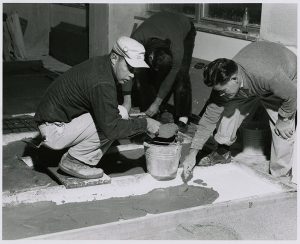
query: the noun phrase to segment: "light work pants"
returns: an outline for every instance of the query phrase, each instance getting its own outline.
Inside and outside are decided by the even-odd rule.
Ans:
[[[75,118],[69,123],[58,122],[50,123],[46,122],[38,126],[41,134],[45,139],[41,144],[53,150],[60,150],[65,148],[69,148],[68,153],[73,157],[84,163],[92,166],[97,165],[103,155],[111,145],[113,141],[111,141],[106,138],[100,133],[100,138],[91,115],[88,112]]]
[[[276,122],[278,118],[278,111],[281,101],[274,96],[264,97],[265,98],[257,97],[252,97],[240,99],[234,99],[226,104],[223,114],[216,133],[214,137],[219,144],[232,145],[236,139],[236,134],[238,129],[245,118],[254,113],[260,103],[262,104],[269,116],[269,123],[272,135],[270,166],[270,173],[276,177],[288,176],[293,166],[296,175],[296,162],[292,162],[296,160],[295,154],[293,157],[293,153],[296,154],[295,142],[296,136],[296,130],[292,137],[286,140],[277,135],[274,130]],[[293,120],[293,126],[295,129],[295,120]]]

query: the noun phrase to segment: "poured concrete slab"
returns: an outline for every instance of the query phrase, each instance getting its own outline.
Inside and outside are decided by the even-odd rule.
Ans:
[[[296,225],[297,219],[296,192],[283,192],[219,202],[214,201],[218,198],[218,193],[213,189],[200,186],[190,186],[189,191],[184,191],[184,185],[157,189],[145,194],[111,198],[97,201],[70,203],[58,205],[52,202],[42,202],[3,208],[3,239],[16,239],[28,237],[35,239],[67,239],[71,240],[80,239],[101,240],[110,239],[196,239],[200,240],[211,239],[283,239],[295,239],[297,231]]]
[[[173,237],[175,239],[213,239],[214,233],[218,233],[219,238],[229,239],[262,238],[261,228],[265,228],[268,233],[265,238],[281,239],[288,232],[293,240],[295,233],[294,225],[296,213],[295,194],[291,197],[287,197],[287,202],[269,201],[275,196],[285,196],[289,192],[294,193],[295,189],[279,182],[271,177],[255,171],[238,163],[232,163],[225,165],[217,165],[210,167],[195,167],[193,178],[185,185],[181,179],[182,167],[178,170],[176,179],[168,181],[158,181],[146,173],[111,178],[111,184],[97,185],[80,188],[67,189],[63,186],[57,186],[23,192],[5,192],[2,197],[3,209],[3,239],[15,239],[47,234],[49,235],[37,237],[39,239],[161,239]],[[278,203],[285,206],[290,206],[287,217],[282,224],[278,223],[282,216],[277,209]],[[273,215],[267,226],[263,225],[265,220],[258,220],[264,215]],[[242,216],[262,222],[254,222],[252,228],[245,219],[241,221]],[[269,208],[260,208],[258,203],[262,197],[267,199],[261,204]],[[228,221],[229,217],[235,219],[234,226]],[[255,235],[249,234],[249,225],[253,230]],[[274,224],[276,228],[268,228]],[[284,231],[284,235],[280,232],[280,228]],[[207,221],[212,218],[212,223]],[[150,233],[155,233],[152,238]],[[285,231],[288,227],[290,232]],[[215,216],[221,214],[220,218]]]

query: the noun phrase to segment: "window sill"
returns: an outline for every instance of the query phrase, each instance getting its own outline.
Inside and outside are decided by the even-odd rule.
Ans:
[[[224,36],[232,38],[255,42],[259,39],[259,35],[258,33],[250,32],[246,34],[241,32],[242,31],[238,28],[233,28],[235,27],[229,28],[219,27],[211,25],[204,24],[198,23],[194,23],[195,25],[196,30],[202,32],[218,35]]]
[[[194,23],[195,27],[197,31],[202,32],[218,35],[224,36],[232,38],[255,42],[259,39],[259,33],[253,32],[252,32],[245,34],[243,33],[237,28],[232,27],[232,30],[223,28],[225,27],[220,27],[210,24],[208,24]],[[135,16],[134,19],[143,21],[151,16],[151,13],[148,13],[144,15]]]

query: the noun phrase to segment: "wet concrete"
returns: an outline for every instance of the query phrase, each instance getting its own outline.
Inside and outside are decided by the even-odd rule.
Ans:
[[[56,185],[60,184],[57,180],[49,175],[46,169],[48,167],[57,167],[61,157],[65,151],[55,151],[42,147],[37,150],[27,146],[26,142],[20,141],[15,141],[3,147],[3,191],[12,191],[10,192],[21,191],[37,187],[43,187]],[[98,165],[98,167],[102,168],[106,174],[112,177],[116,177],[143,173],[147,172],[145,156],[143,147],[138,149],[119,152],[107,152],[102,158]],[[32,157],[34,165],[33,169],[29,167],[19,159],[23,156],[28,156]],[[182,150],[182,155],[181,159],[183,160],[189,149],[189,144],[184,144]],[[142,144],[142,139],[136,137],[133,141],[135,143]],[[119,144],[119,142],[115,142],[111,148]]]
[[[205,186],[207,186],[207,182],[206,184],[203,180],[200,179],[196,179],[198,180],[194,180],[193,182],[200,185]]]
[[[57,166],[64,151],[55,151],[42,147],[38,150],[28,147],[26,143],[22,141],[15,141],[3,147],[3,191],[12,191],[10,192],[21,191],[37,187],[42,187],[58,185],[59,183],[48,174],[47,167],[53,167]],[[146,173],[146,167],[143,148],[136,150],[126,151],[119,153],[113,153],[105,155],[101,160],[98,166],[102,168],[106,174],[107,174],[111,177],[115,177],[142,173]],[[29,167],[19,159],[23,156],[28,156],[32,157],[34,168]]]
[[[15,141],[3,147],[3,191],[23,191],[30,188],[51,186],[60,184],[48,174],[47,167],[54,167],[58,165],[61,157],[65,151],[55,151],[42,147],[37,150],[27,146],[26,142],[20,141]],[[144,154],[144,149],[138,149],[129,151],[110,153],[104,155],[98,166],[102,168],[106,174],[107,174],[111,177],[115,177],[127,175],[130,175],[147,172]],[[29,156],[33,159],[34,168],[32,169],[19,159],[23,156]]]
[[[2,187],[3,191],[9,191],[13,192],[18,191],[24,191],[22,190],[39,187],[53,186],[58,184],[52,179],[42,170],[34,170],[30,168],[23,162],[19,158],[26,154],[26,143],[21,141],[17,141],[3,147],[3,160],[2,169],[3,169],[2,173],[3,177],[2,182]]]
[[[7,207],[3,208],[3,223],[6,223],[3,227],[3,239],[15,239],[50,233],[106,223],[122,220],[135,218],[144,216],[148,214],[155,214],[187,208],[210,204],[214,202],[220,196],[214,189],[194,186],[190,186],[187,192],[185,186],[180,185],[178,186],[161,189],[155,189],[148,193],[143,195],[118,198],[113,198],[105,200],[81,203],[73,203],[61,205],[56,205],[50,202],[46,202],[30,204],[24,204],[14,207]]]

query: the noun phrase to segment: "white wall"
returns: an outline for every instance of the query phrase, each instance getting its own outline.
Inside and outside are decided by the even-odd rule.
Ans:
[[[13,12],[17,12],[19,16],[27,20],[28,21],[26,30],[24,36],[24,41],[28,58],[31,59],[31,58],[35,59],[41,57],[39,56],[48,54],[49,46],[49,36],[50,28],[57,25],[61,22],[65,22],[79,26],[85,27],[88,24],[86,23],[87,17],[87,13],[85,9],[75,8],[70,7],[61,5],[46,3],[3,3],[3,12],[9,14]]]
[[[260,36],[262,39],[269,40],[275,42],[279,42],[285,45],[292,46],[297,46],[297,4],[269,4],[266,3],[262,5],[261,27]]]
[[[64,22],[82,27],[86,27],[87,25],[87,9],[72,7],[64,5],[52,4],[51,5],[51,27],[55,27],[57,25],[62,22]]]
[[[9,14],[13,12],[18,12],[19,17],[23,18],[27,20],[27,27],[24,34],[24,40],[25,46],[27,51],[34,48],[38,45],[45,47],[45,48],[49,46],[49,40],[50,18],[50,4],[40,3],[3,3],[3,12]]]
[[[131,33],[135,22],[134,17],[135,16],[137,16],[144,15],[146,10],[147,5],[145,4],[110,4],[109,7],[109,50],[111,49],[114,42],[122,35],[130,36]]]
[[[197,32],[194,49],[193,56],[194,57],[210,61],[214,60],[221,57],[223,58],[227,58],[231,59],[237,52],[251,42],[243,40],[217,35],[201,32]]]

